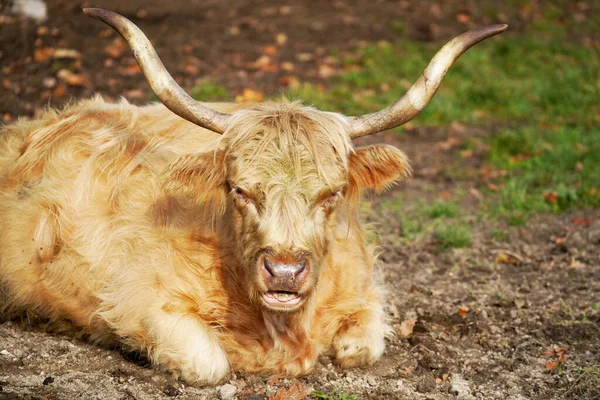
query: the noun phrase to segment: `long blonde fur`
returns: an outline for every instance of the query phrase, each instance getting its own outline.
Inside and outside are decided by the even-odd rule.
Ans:
[[[30,311],[51,321],[69,320],[77,330],[97,340],[116,341],[146,352],[152,361],[191,382],[216,383],[225,377],[230,368],[272,375],[295,376],[311,372],[318,356],[331,349],[336,362],[347,367],[373,363],[383,352],[385,335],[389,331],[382,305],[382,290],[372,280],[374,257],[351,205],[362,186],[380,187],[408,173],[408,164],[401,152],[391,148],[365,152],[352,149],[342,118],[294,103],[251,105],[211,104],[216,109],[237,115],[230,128],[222,137],[176,117],[161,105],[138,107],[126,103],[110,104],[98,97],[75,104],[60,112],[49,110],[42,118],[5,127],[0,134],[0,284],[2,309]],[[286,251],[304,247],[315,254],[315,264],[303,289],[308,299],[304,307],[295,312],[279,313],[267,310],[256,300],[262,287],[254,270],[256,250],[268,246]],[[346,192],[336,210],[323,211],[312,203],[318,192],[342,189]],[[234,200],[227,186],[233,180],[258,198],[255,212]]]

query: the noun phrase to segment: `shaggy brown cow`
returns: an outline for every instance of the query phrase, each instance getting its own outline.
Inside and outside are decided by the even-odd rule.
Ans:
[[[189,382],[214,383],[224,378],[230,369],[294,377],[311,371],[319,354],[328,352],[341,367],[373,364],[384,352],[384,338],[391,332],[382,306],[383,290],[371,277],[375,258],[357,218],[356,206],[362,189],[381,189],[409,174],[409,164],[403,152],[386,145],[353,148],[351,139],[395,127],[413,118],[433,96],[450,65],[470,46],[504,30],[505,26],[491,26],[463,34],[444,47],[405,96],[382,111],[360,117],[348,117],[292,103],[236,104],[204,104],[193,101],[169,76],[146,37],[132,23],[115,13],[91,8],[84,11],[114,27],[128,41],[161,104],[138,107],[127,103],[109,104],[98,97],[57,112],[49,111],[40,119],[3,128],[0,139],[0,281],[5,311],[29,311],[55,322],[69,321],[73,328],[95,340],[118,342],[146,353],[155,364],[167,368]]]

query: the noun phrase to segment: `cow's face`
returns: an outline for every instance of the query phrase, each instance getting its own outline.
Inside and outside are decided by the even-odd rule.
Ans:
[[[201,189],[214,188],[225,209],[230,239],[228,245],[233,247],[237,261],[241,265],[249,298],[271,311],[288,312],[299,309],[312,294],[328,254],[337,212],[348,212],[352,205],[350,199],[362,188],[379,188],[408,173],[407,160],[401,152],[390,146],[375,146],[353,150],[342,119],[334,115],[291,104],[281,104],[241,113],[224,136],[218,152],[199,156],[194,167],[176,168],[180,172],[176,176],[181,180],[183,170],[188,171],[187,181],[194,184],[201,198]]]

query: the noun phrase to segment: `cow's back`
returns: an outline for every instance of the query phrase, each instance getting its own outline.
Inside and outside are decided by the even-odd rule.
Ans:
[[[159,179],[163,170],[180,155],[213,147],[218,136],[175,116],[162,105],[138,107],[126,103],[110,104],[97,98],[76,104],[59,113],[50,110],[44,117],[33,122],[20,122],[1,131],[0,138],[0,281],[10,300],[4,299],[4,307],[35,309],[44,317],[73,319],[80,326],[94,325],[99,300],[96,294],[106,292],[103,288],[111,284],[111,268],[123,268],[122,258],[136,264],[135,253],[144,253],[145,248],[158,250],[160,234],[148,216],[161,192]]]

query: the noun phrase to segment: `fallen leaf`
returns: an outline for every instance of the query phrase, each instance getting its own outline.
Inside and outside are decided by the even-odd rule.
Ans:
[[[460,138],[455,136],[449,136],[445,141],[438,144],[438,147],[442,149],[443,150],[448,150],[461,144],[464,141]]]
[[[464,159],[473,157],[474,151],[470,149],[466,149],[461,151],[460,152],[460,157]]]
[[[557,360],[554,361],[551,361],[546,363],[545,366],[546,369],[549,370],[553,369],[559,366],[559,361]]]
[[[542,355],[546,358],[553,358],[555,355],[554,349],[548,349],[544,351]]]
[[[275,395],[269,396],[269,400],[301,400],[305,399],[312,393],[312,389],[297,381],[290,383],[288,388],[283,387],[278,390]]]
[[[569,263],[568,269],[575,270],[579,270],[585,267],[585,264],[579,261],[574,258],[572,258],[570,264]]]
[[[127,46],[124,41],[120,38],[115,38],[109,45],[105,47],[105,51],[109,56],[113,58],[117,58],[121,56],[123,52],[127,49]]]
[[[141,70],[138,64],[132,64],[125,67],[123,67],[119,68],[119,73],[125,76],[133,76],[141,73]]]
[[[326,64],[323,64],[319,66],[318,71],[318,75],[322,78],[328,78],[336,74],[337,73],[337,69],[331,66]]]
[[[558,201],[558,196],[556,192],[548,192],[544,194],[544,199],[547,203],[556,204]]]
[[[404,339],[408,338],[412,336],[414,327],[417,321],[417,318],[411,318],[403,321],[397,329],[396,332],[399,337]]]
[[[295,66],[293,63],[289,62],[282,62],[281,65],[281,69],[287,72],[292,72],[295,70]]]
[[[496,264],[516,264],[520,261],[515,256],[501,252],[499,252],[496,256],[494,260],[495,265]]]
[[[59,83],[52,92],[52,96],[56,98],[60,98],[64,97],[67,93],[67,91],[66,87],[63,83]]]
[[[287,40],[288,39],[286,34],[284,33],[278,33],[276,37],[276,41],[279,46],[282,46],[286,44]]]
[[[591,225],[592,221],[592,219],[587,217],[574,217],[572,220],[573,225],[583,227],[587,227]]]
[[[301,85],[299,81],[296,77],[287,75],[289,76],[283,76],[280,80],[281,85],[289,87],[292,89],[298,89]]]
[[[43,36],[48,34],[49,32],[49,30],[47,26],[39,26],[36,32],[38,36]]]
[[[42,81],[42,85],[46,88],[53,88],[56,86],[57,82],[56,78],[52,77],[45,77]]]
[[[478,200],[482,200],[483,197],[481,193],[475,188],[471,188],[470,187],[469,192],[472,196]]]
[[[144,97],[144,93],[142,90],[138,89],[134,89],[126,91],[125,90],[124,95],[125,97],[131,99],[140,99]]]
[[[470,310],[467,306],[460,306],[458,309],[458,313],[462,318],[466,318],[467,314],[471,311]]]
[[[100,38],[107,38],[113,35],[114,33],[113,29],[107,28],[101,31],[99,35]]]
[[[310,53],[297,53],[295,56],[297,60],[302,62],[306,62],[310,61],[314,59],[314,55]]]
[[[262,53],[271,56],[276,55],[277,51],[277,47],[273,45],[268,45],[266,46],[265,46],[261,49]]]
[[[418,365],[418,364],[417,360],[411,360],[401,363],[398,367],[399,371],[405,375],[409,375],[413,373],[416,369]]]
[[[34,60],[39,63],[42,63],[47,61],[54,53],[55,49],[51,48],[44,47],[40,47],[35,50],[34,55]]]
[[[55,49],[55,50],[52,56],[52,57],[56,59],[67,58],[79,59],[81,55],[78,50],[72,49],[62,48]]]
[[[58,71],[57,76],[60,79],[64,82],[71,86],[81,86],[83,85],[85,80],[82,74],[76,74],[66,69],[62,69]]]
[[[236,96],[236,102],[259,102],[263,100],[264,96],[263,92],[250,89],[249,90],[248,88],[243,91],[242,95]]]

